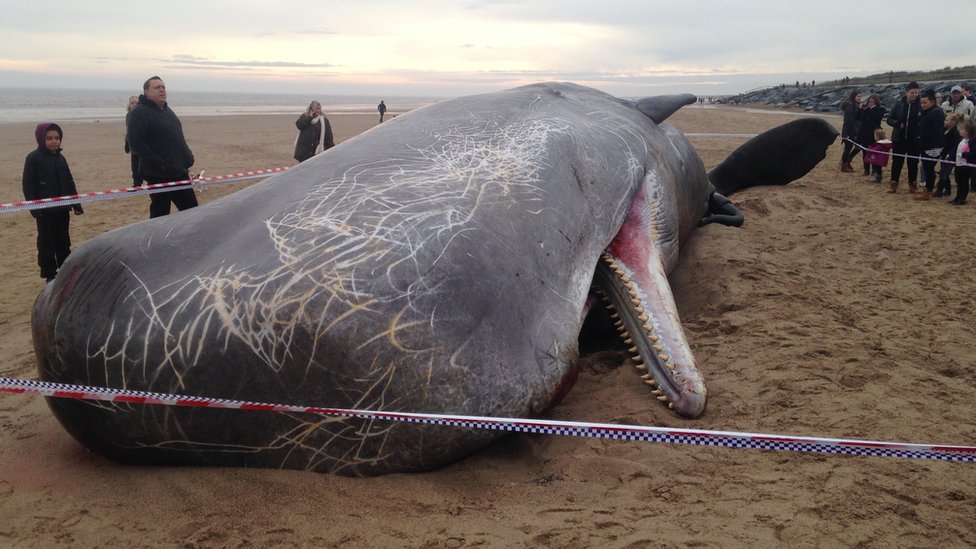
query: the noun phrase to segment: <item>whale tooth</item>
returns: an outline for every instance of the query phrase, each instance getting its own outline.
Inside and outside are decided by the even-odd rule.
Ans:
[[[635,290],[631,289],[627,291],[629,292],[628,293],[632,299],[637,297],[637,293]]]
[[[642,363],[643,361],[642,357],[638,354],[638,355],[632,357],[633,362]]]
[[[632,304],[635,306],[639,306],[641,303],[642,302],[638,299],[631,299]]]
[[[668,397],[663,395],[661,396],[656,397],[659,401],[666,402],[668,401]]]
[[[657,395],[661,395],[663,394],[661,390],[659,389],[654,389],[656,390],[652,391],[652,394]]]
[[[652,375],[649,373],[641,376],[641,379],[645,380],[652,379]]]
[[[611,319],[616,320],[620,318],[620,314],[615,312],[610,315]]]
[[[633,344],[633,340],[629,338],[624,340],[624,343],[628,345],[632,345]]]
[[[643,327],[646,332],[651,332],[653,331],[653,327],[648,324],[644,324]]]
[[[638,363],[640,364],[635,364],[635,368],[639,370],[646,370],[646,366],[642,363]]]
[[[675,370],[676,366],[674,363],[669,362],[664,365],[668,368],[673,371]],[[676,371],[674,374],[676,378],[680,376],[678,374]]]
[[[638,317],[640,321],[646,323],[649,319],[648,315],[641,315]]]
[[[652,349],[660,353],[661,352],[665,349],[664,348],[663,346],[659,344],[654,344],[656,345],[652,345]]]
[[[660,336],[656,335],[650,335],[649,338],[650,340],[656,342],[661,340]]]
[[[657,356],[660,360],[666,363],[667,362],[670,360],[670,356],[666,354],[661,354]]]
[[[625,283],[630,284],[631,282],[631,278],[625,274],[621,275],[621,278]]]
[[[671,410],[675,409],[674,408],[674,404],[673,402],[669,402],[668,404],[668,408]]]
[[[630,347],[628,350],[628,352],[633,353],[637,353],[638,351],[638,349],[635,345],[634,347]]]
[[[645,380],[645,383],[649,385],[656,386],[656,382],[652,379],[648,379],[650,380]]]
[[[645,309],[643,307],[639,306],[635,308],[635,312],[639,314],[643,314],[645,311]]]

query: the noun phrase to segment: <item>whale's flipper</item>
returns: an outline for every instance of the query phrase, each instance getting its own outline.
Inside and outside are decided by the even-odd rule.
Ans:
[[[837,130],[823,119],[810,117],[796,120],[769,130],[748,141],[733,152],[707,175],[717,193],[726,196],[748,187],[764,185],[783,185],[804,176],[826,156],[827,149],[839,135]]]
[[[638,100],[635,104],[638,110],[653,120],[658,125],[682,107],[697,102],[697,97],[692,94],[678,94],[676,95],[668,95],[649,97]]]

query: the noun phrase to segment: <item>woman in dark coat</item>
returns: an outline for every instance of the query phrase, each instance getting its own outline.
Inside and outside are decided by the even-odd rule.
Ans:
[[[307,109],[296,122],[299,133],[296,139],[294,158],[298,161],[302,162],[325,150],[334,146],[333,136],[329,120],[321,113],[321,104],[317,101],[312,101]]]
[[[876,94],[872,94],[858,112],[857,116],[859,123],[856,140],[859,145],[866,149],[875,143],[874,130],[880,128],[886,113],[886,109],[881,104],[880,96]],[[871,166],[865,162],[863,165],[863,172],[865,176],[871,176]]]
[[[859,90],[852,90],[849,96],[841,105],[843,116],[842,137],[844,146],[840,169],[843,172],[853,172],[854,170],[851,164],[852,159],[859,149],[854,145],[857,138],[858,113],[860,109],[861,93]]]

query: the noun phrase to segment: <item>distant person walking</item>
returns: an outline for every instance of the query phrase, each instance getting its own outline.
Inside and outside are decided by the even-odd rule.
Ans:
[[[333,134],[329,120],[322,114],[321,105],[318,101],[312,101],[304,113],[295,122],[299,132],[296,138],[294,157],[299,163],[309,159],[317,154],[334,146]]]
[[[25,200],[35,200],[77,194],[76,186],[66,160],[62,154],[61,144],[63,136],[62,128],[55,123],[41,123],[36,126],[35,133],[37,148],[26,156],[22,184]],[[54,279],[58,271],[70,253],[69,217],[69,208],[77,215],[83,214],[83,209],[79,203],[72,206],[52,207],[30,211],[37,224],[37,261],[40,268],[40,276],[49,282]]]
[[[380,117],[379,122],[382,123],[384,119],[385,111],[386,113],[387,108],[383,100],[381,100],[377,107]]]
[[[902,168],[905,163],[907,154],[908,181],[909,193],[917,193],[918,163],[919,152],[917,137],[918,122],[920,114],[919,97],[919,85],[913,81],[906,86],[906,94],[896,104],[887,119],[887,124],[892,127],[893,154],[892,158],[891,177],[888,192],[896,194]]]
[[[124,150],[130,157],[130,163],[132,178],[132,186],[142,186],[143,180],[139,172],[139,163],[138,156],[131,150],[128,139],[128,128],[130,113],[138,104],[139,96],[130,96],[125,117]]]
[[[139,158],[139,175],[151,185],[176,181],[189,180],[189,169],[194,163],[194,157],[185,139],[181,123],[176,114],[168,107],[165,83],[158,76],[151,76],[143,85],[143,95],[139,96],[137,106],[128,114],[127,135],[130,148]],[[198,206],[193,188],[185,187],[172,191],[150,194],[150,218],[169,215],[173,203],[180,211]]]

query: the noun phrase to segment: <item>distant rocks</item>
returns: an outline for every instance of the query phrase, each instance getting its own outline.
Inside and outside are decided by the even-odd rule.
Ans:
[[[717,103],[758,104],[780,108],[799,109],[810,112],[839,113],[841,104],[853,89],[862,92],[862,103],[867,101],[869,95],[878,94],[885,109],[890,110],[904,94],[906,82],[889,84],[863,84],[806,86],[782,85],[752,91],[737,95],[713,100]],[[919,82],[921,90],[932,88],[943,94],[943,101],[947,98],[952,86],[960,84],[957,80],[944,82]]]

